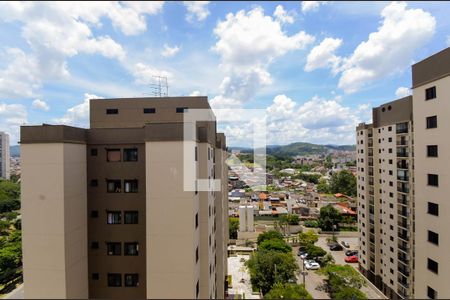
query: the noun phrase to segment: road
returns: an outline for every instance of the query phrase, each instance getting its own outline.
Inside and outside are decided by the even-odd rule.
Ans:
[[[9,293],[10,294],[5,295],[3,299],[24,299],[24,294],[23,283],[16,288],[16,289]]]
[[[319,274],[312,270],[305,270],[306,273],[305,278],[305,286],[307,290],[311,295],[315,299],[330,299],[329,295],[325,291],[321,290],[325,277]],[[302,271],[303,261],[297,254],[298,247],[295,247],[294,254],[297,260],[299,266]],[[303,276],[300,274],[298,278],[298,283],[303,283]]]

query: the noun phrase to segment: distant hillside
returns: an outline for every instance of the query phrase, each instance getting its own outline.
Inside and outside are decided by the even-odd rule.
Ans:
[[[356,145],[322,145],[300,142],[287,145],[279,146],[281,145],[273,145],[267,146],[266,153],[269,154],[279,156],[288,156],[307,155],[322,154],[326,154],[333,150],[344,151],[356,151]],[[237,147],[229,147],[230,150],[239,150],[244,153],[249,153],[253,152],[251,148]]]
[[[10,156],[13,157],[20,157],[20,146],[18,145],[14,145],[16,146],[11,146],[10,149]]]

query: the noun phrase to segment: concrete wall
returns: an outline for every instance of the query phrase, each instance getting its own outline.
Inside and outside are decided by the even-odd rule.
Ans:
[[[9,135],[3,132],[0,132],[0,178],[9,179],[10,177],[10,152]]]
[[[23,248],[24,290],[26,298],[88,298],[87,249],[87,225],[86,168],[86,146],[82,144],[72,144],[54,143],[52,144],[22,144],[21,148],[22,168],[22,204]]]

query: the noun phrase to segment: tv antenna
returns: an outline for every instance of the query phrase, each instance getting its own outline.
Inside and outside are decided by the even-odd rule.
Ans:
[[[167,97],[168,95],[168,89],[169,89],[167,77],[163,76],[152,75],[153,79],[154,77],[154,83],[150,83],[149,85],[151,90],[150,93],[144,93],[144,95],[149,95],[157,97]]]

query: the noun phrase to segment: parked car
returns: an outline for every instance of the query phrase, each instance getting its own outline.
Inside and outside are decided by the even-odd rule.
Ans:
[[[348,242],[346,241],[342,241],[341,243],[344,247],[349,248],[350,246]]]
[[[336,243],[335,244],[331,244],[329,247],[330,250],[333,251],[342,251],[343,249],[343,248],[340,244]]]
[[[297,256],[301,256],[307,253],[306,251],[298,251],[297,254]]]
[[[346,256],[351,256],[358,255],[358,250],[347,250],[345,253]]]
[[[305,259],[308,257],[308,253],[307,254],[306,252],[302,254],[301,253],[300,258],[304,260]]]
[[[346,261],[344,262],[351,263],[357,263],[358,261],[358,256],[354,255],[353,256],[349,256],[344,259]]]
[[[319,263],[318,263],[314,261],[306,261],[305,264],[305,268],[308,270],[316,270],[320,268],[320,267]]]

